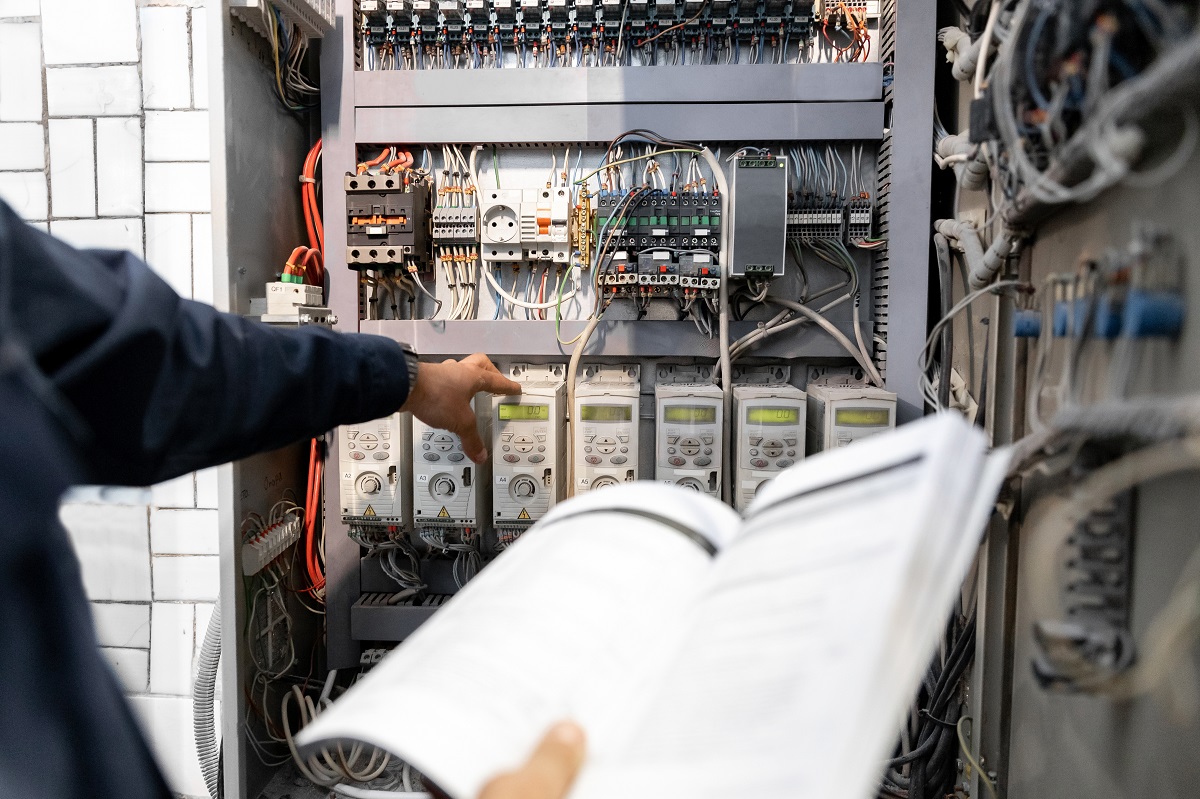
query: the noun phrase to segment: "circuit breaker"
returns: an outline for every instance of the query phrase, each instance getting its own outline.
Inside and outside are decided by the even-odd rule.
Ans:
[[[737,277],[771,277],[783,274],[788,227],[788,160],[782,157],[760,156],[736,158],[731,177],[732,210],[729,235],[731,251],[728,274]]]
[[[789,385],[735,386],[733,390],[735,419],[734,454],[735,468],[734,503],[737,510],[745,510],[764,484],[804,457],[807,407],[806,393]]]
[[[449,527],[474,530],[485,524],[489,517],[487,502],[491,497],[490,487],[491,479],[490,461],[476,465],[464,453],[459,436],[448,431],[434,428],[414,418],[412,438],[413,527]],[[480,393],[473,402],[481,435],[487,441],[490,431],[490,398]]]
[[[382,419],[341,427],[339,431],[341,516],[343,520],[353,525],[403,526],[406,522],[405,509],[410,505],[409,474],[408,414],[395,413]]]
[[[721,488],[723,417],[723,395],[720,386],[698,383],[661,383],[656,386],[656,479],[719,497]]]
[[[576,385],[574,407],[572,411],[574,421],[573,470],[576,494],[637,480],[639,476],[639,445],[640,367],[634,363],[612,366],[588,366]]]
[[[522,384],[522,394],[498,398],[492,415],[493,431],[493,477],[492,482],[493,522],[501,542],[511,539],[529,527],[564,497],[566,473],[565,445],[566,441],[566,389],[563,366],[514,365],[507,372],[507,376]]]
[[[847,446],[857,440],[896,427],[896,394],[879,388],[864,386],[841,386],[809,385],[807,392],[807,451],[810,455],[824,450]]]

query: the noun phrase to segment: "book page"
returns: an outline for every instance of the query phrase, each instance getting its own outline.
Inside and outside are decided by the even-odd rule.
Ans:
[[[669,486],[645,482],[593,492],[559,506],[477,576],[429,622],[381,662],[298,737],[302,747],[335,740],[365,741],[407,760],[456,799],[473,799],[490,776],[521,764],[552,722],[573,718],[589,731],[589,752],[603,751],[621,701],[652,662],[668,657],[668,630],[676,630],[712,568],[713,555],[736,534],[740,520],[731,509],[707,497]]]
[[[946,548],[970,538],[960,528],[979,473],[983,439],[960,421],[931,420],[858,444],[840,453],[815,458],[779,478],[752,506],[742,537],[721,555],[690,622],[691,632],[631,736],[610,754],[591,758],[571,798],[678,796],[699,797],[753,796],[757,799],[862,799],[869,794],[946,614],[925,604],[923,617],[907,611],[903,605],[933,586],[912,584],[918,558],[947,565]],[[930,579],[955,589],[964,575],[946,570]]]

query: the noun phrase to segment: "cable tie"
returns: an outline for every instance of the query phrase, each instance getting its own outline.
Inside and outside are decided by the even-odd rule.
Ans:
[[[302,175],[298,177],[300,183],[309,183],[314,184],[317,182],[315,178],[304,176],[306,175]]]

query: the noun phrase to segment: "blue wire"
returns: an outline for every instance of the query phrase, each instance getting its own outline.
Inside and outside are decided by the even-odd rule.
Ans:
[[[1033,99],[1040,109],[1044,110],[1049,107],[1049,103],[1036,79],[1035,72],[1035,65],[1036,47],[1052,14],[1050,6],[1044,7],[1032,26],[1026,45],[1024,63],[1027,84]]]
[[[1127,80],[1136,76],[1137,70],[1130,64],[1128,60],[1114,49],[1110,51],[1110,63],[1121,75],[1122,79]]]

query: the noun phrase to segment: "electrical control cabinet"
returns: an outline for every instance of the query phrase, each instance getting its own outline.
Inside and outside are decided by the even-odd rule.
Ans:
[[[733,390],[735,422],[735,433],[733,438],[735,471],[734,486],[734,505],[739,510],[745,510],[764,484],[805,456],[807,400],[804,392],[790,385],[770,385],[766,386],[735,386]]]
[[[408,440],[409,418],[407,414],[395,413],[387,417],[359,424],[343,426],[338,430],[341,516],[346,523],[359,526],[403,526],[407,523],[406,510],[411,504],[410,449]]]
[[[788,162],[786,158],[760,155],[739,157],[734,162],[730,180],[733,197],[730,233],[731,254],[728,274],[735,277],[766,278],[783,275],[788,225]]]
[[[566,387],[563,367],[516,365],[508,369],[508,376],[522,384],[522,394],[496,398],[492,415],[493,435],[492,521],[502,544],[530,526],[565,497]]]
[[[572,411],[573,429],[574,493],[579,494],[639,479],[639,441],[640,367],[634,363],[614,366],[587,366],[575,389],[575,399]]]
[[[826,450],[847,446],[855,441],[896,426],[896,394],[876,387],[810,385],[807,390],[808,411],[807,416],[807,453],[812,454]]]
[[[719,497],[721,489],[724,428],[722,388],[713,384],[687,383],[661,383],[656,386],[656,479]]]
[[[464,453],[459,436],[448,431],[434,428],[414,417],[412,437],[412,460],[413,522],[414,528],[433,527],[451,527],[476,530],[488,522],[491,478],[490,460],[476,465]],[[482,439],[488,441],[490,433],[491,405],[489,395],[479,394],[473,402]]]

